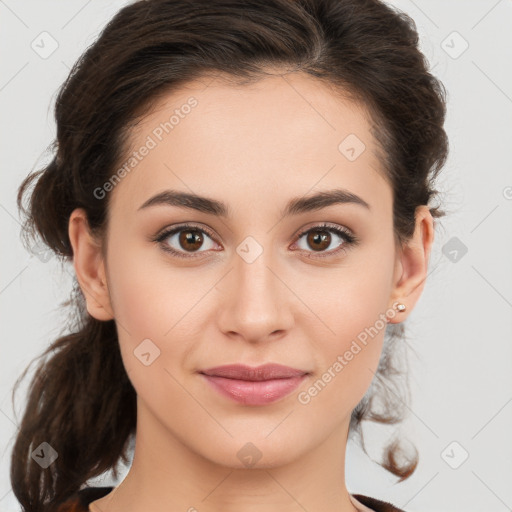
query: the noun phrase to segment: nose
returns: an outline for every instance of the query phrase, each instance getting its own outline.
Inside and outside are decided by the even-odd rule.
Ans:
[[[220,330],[226,335],[234,339],[238,338],[253,343],[258,343],[273,340],[284,335],[291,327],[293,323],[293,293],[290,289],[283,272],[271,257],[270,251],[263,251],[254,261],[246,260],[237,254],[234,258],[233,268],[222,282],[217,286],[217,290],[221,292],[221,299],[218,305],[219,310],[218,321]]]

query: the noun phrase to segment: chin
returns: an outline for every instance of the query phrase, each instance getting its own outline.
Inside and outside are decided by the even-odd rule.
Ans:
[[[225,442],[215,442],[216,449],[214,453],[208,450],[202,454],[215,464],[233,469],[269,469],[286,465],[292,462],[302,454],[297,450],[297,446],[306,447],[303,441],[296,441],[285,435],[281,437],[276,435],[274,439],[275,431],[269,438],[266,432],[257,436],[242,436],[226,439]],[[214,444],[212,443],[209,448]]]

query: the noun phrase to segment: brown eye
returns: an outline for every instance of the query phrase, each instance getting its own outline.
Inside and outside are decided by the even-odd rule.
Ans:
[[[180,246],[186,250],[190,250],[194,251],[200,248],[203,243],[203,238],[200,232],[196,230],[181,230],[178,238]]]
[[[213,236],[203,228],[192,226],[183,225],[166,230],[155,238],[154,241],[159,243],[163,250],[170,253],[175,256],[180,257],[192,257],[199,256],[204,252],[208,252],[207,249],[213,249],[215,245],[213,242]],[[206,242],[210,240],[210,247]]]
[[[324,230],[311,230],[307,235],[307,242],[312,249],[316,251],[320,251],[325,249],[329,247],[331,241],[331,237],[330,233]]]
[[[297,243],[300,249],[310,253],[313,252],[319,254],[311,256],[309,253],[308,257],[322,257],[335,256],[342,251],[344,251],[349,247],[358,243],[357,237],[346,229],[341,227],[323,224],[302,232],[298,237]],[[306,247],[300,247],[299,241],[304,237]],[[336,239],[342,240],[336,246]],[[326,250],[332,245],[331,250]]]

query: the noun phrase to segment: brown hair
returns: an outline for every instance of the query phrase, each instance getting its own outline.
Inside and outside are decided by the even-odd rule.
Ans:
[[[106,182],[126,154],[128,135],[136,120],[148,112],[158,99],[189,81],[210,74],[221,74],[240,84],[261,79],[270,68],[304,72],[348,94],[366,107],[378,129],[374,133],[383,151],[383,165],[393,190],[394,233],[399,241],[406,241],[414,232],[416,206],[426,205],[437,192],[432,185],[447,156],[448,144],[444,126],[446,93],[442,84],[428,70],[428,63],[418,47],[418,35],[412,18],[377,0],[150,0],[132,2],[119,11],[74,66],[58,93],[55,109],[57,130],[52,161],[44,168],[27,176],[18,190],[18,207],[26,217],[23,232],[26,242],[37,234],[61,260],[68,261],[74,256],[68,235],[69,214],[77,207],[85,208],[92,232],[103,236],[108,218],[108,200],[98,199],[93,191]],[[87,313],[84,298],[75,278],[72,299],[65,304],[73,306],[71,333],[58,338],[43,354],[30,385],[27,402],[12,451],[10,476],[13,492],[26,512],[47,512],[77,491],[90,479],[113,469],[115,478],[120,457],[127,463],[126,451],[136,428],[136,393],[126,373],[119,350],[115,321],[98,321]],[[394,424],[402,420],[404,386],[395,386],[399,372],[398,348],[393,341],[404,337],[403,324],[390,324],[378,370],[366,395],[351,414],[350,433],[359,433],[362,420]],[[381,464],[401,479],[408,478],[418,463],[417,453],[412,460],[399,461],[400,447],[395,441],[388,446]],[[44,470],[30,455],[44,441],[58,453],[58,458]],[[34,184],[27,209],[21,200],[34,180]],[[434,218],[445,214],[438,208],[430,207]],[[12,394],[26,373],[28,367],[17,381]]]

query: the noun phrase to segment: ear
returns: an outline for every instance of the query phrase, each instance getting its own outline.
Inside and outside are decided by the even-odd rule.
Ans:
[[[110,320],[114,318],[107,284],[104,259],[101,250],[101,244],[92,235],[90,231],[86,212],[81,208],[77,208],[72,213],[69,220],[68,233],[73,250],[73,263],[79,284],[85,297],[89,314],[98,320]]]
[[[406,319],[411,312],[422,293],[427,275],[428,265],[431,249],[434,239],[434,224],[432,216],[427,205],[421,205],[416,208],[415,215],[415,230],[413,236],[405,245],[400,248],[395,268],[394,281],[394,286],[391,298],[392,299],[390,307],[396,302],[404,304],[407,309],[403,312],[396,312],[392,319],[389,319],[389,323],[399,323]]]

